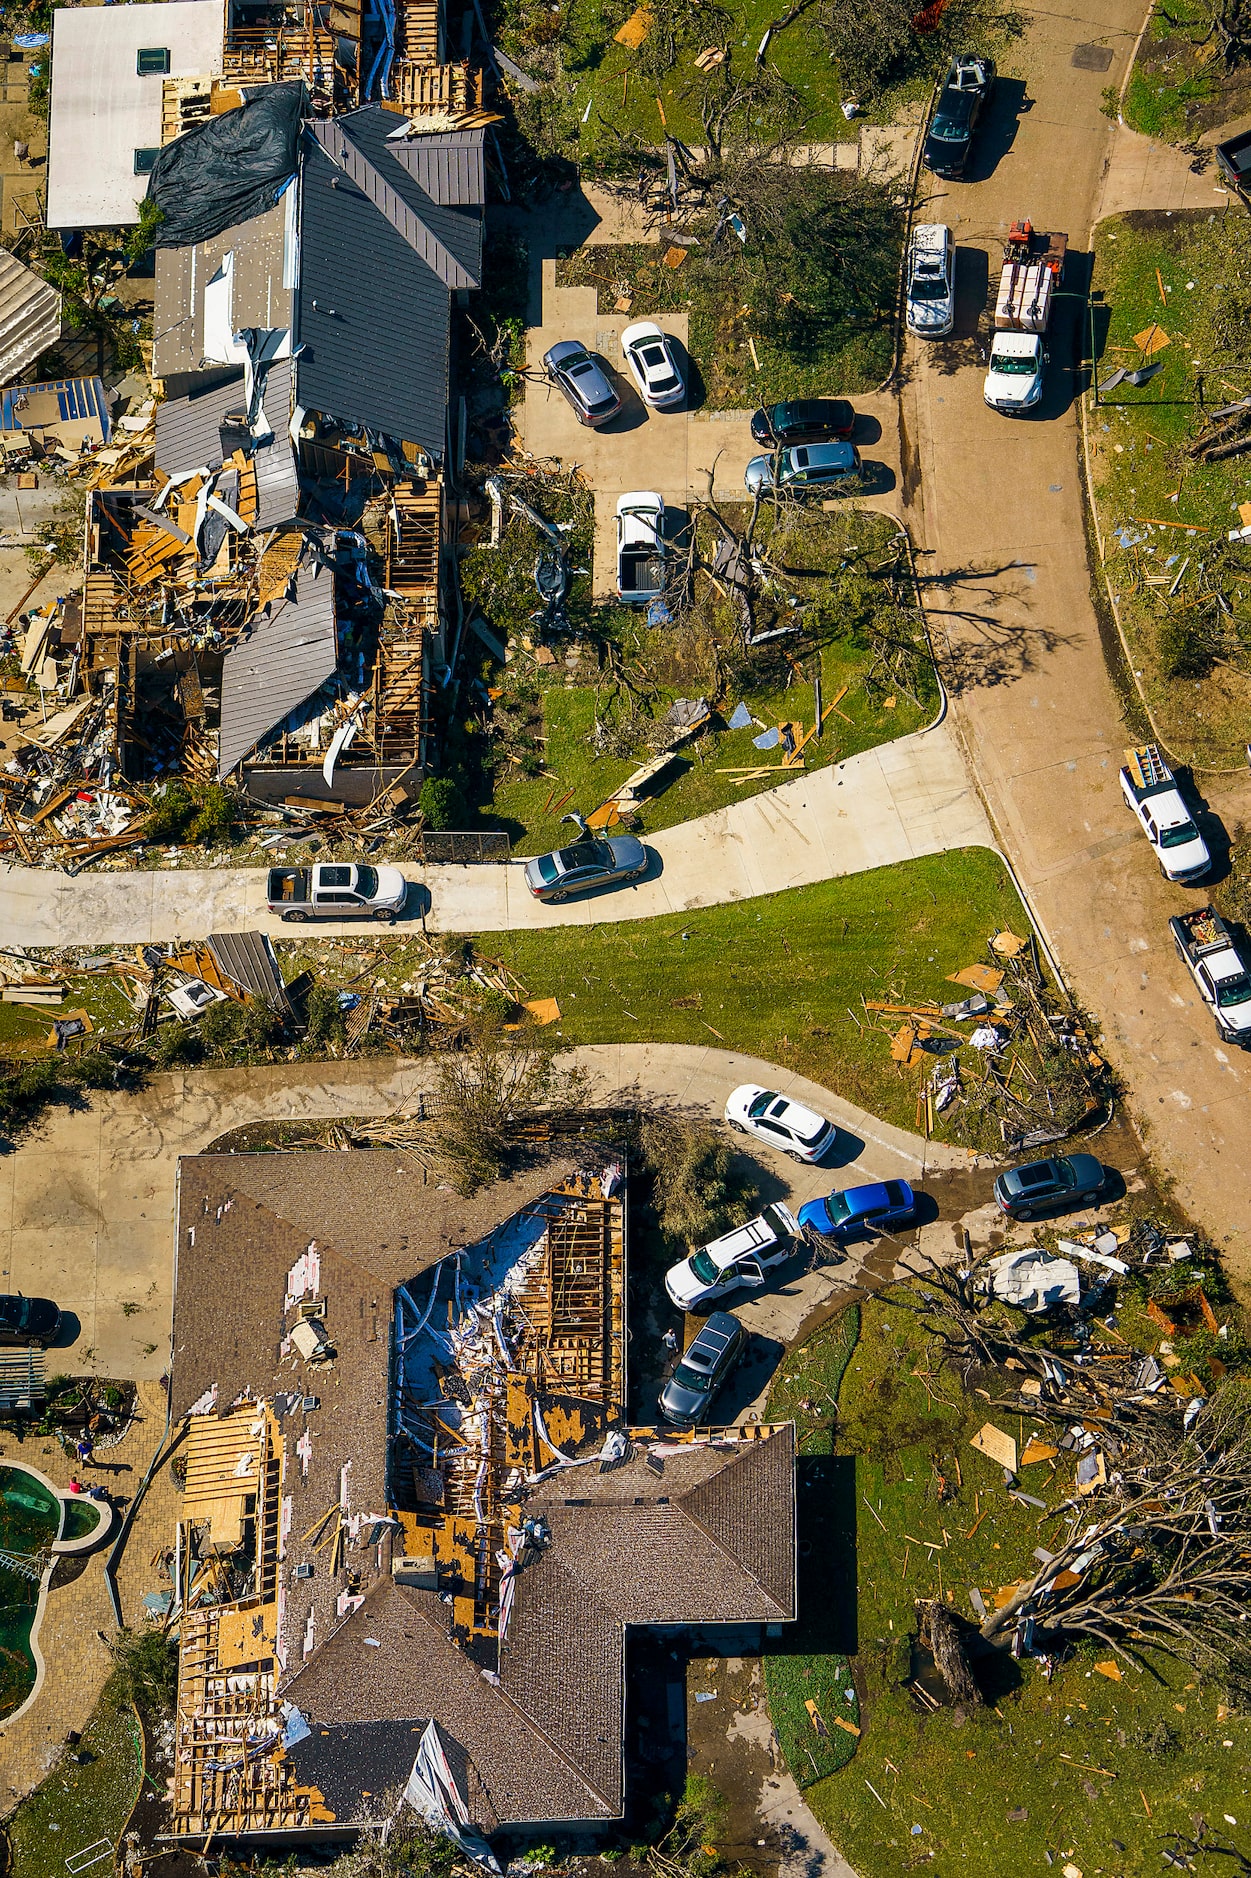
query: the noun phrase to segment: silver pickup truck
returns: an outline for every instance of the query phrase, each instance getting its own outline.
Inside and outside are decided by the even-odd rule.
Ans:
[[[409,885],[399,868],[388,866],[377,867],[346,863],[317,863],[311,867],[273,868],[268,872],[267,901],[269,912],[279,914],[284,921],[301,922],[318,919],[372,918],[390,924],[403,909]]]
[[[1123,796],[1149,840],[1165,879],[1177,883],[1190,883],[1201,879],[1210,869],[1210,854],[1185,803],[1172,772],[1154,744],[1126,751],[1127,763],[1119,772]]]

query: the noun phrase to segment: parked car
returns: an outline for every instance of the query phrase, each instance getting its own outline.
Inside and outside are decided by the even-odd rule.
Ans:
[[[716,1300],[742,1285],[758,1288],[766,1282],[766,1272],[788,1260],[799,1232],[799,1222],[782,1202],[766,1206],[761,1215],[704,1246],[670,1269],[664,1282],[671,1301],[684,1312]]]
[[[810,1163],[819,1160],[835,1139],[837,1132],[835,1125],[811,1110],[776,1092],[754,1085],[742,1085],[732,1091],[726,1102],[723,1118],[735,1132],[748,1134],[786,1153],[799,1162]]]
[[[850,441],[855,428],[856,412],[846,399],[810,399],[777,403],[757,410],[751,418],[751,435],[756,442],[773,446],[826,441]]]
[[[959,54],[952,58],[923,149],[923,163],[933,173],[944,178],[958,178],[964,174],[975,129],[994,88],[996,69],[993,61],[979,55]]]
[[[1001,1211],[1012,1219],[1030,1219],[1038,1214],[1080,1205],[1096,1198],[1105,1185],[1105,1171],[1097,1157],[1080,1153],[1052,1158],[1005,1171],[994,1182],[994,1197]]]
[[[951,230],[944,224],[921,224],[915,228],[909,245],[906,287],[906,322],[909,331],[918,337],[933,338],[947,336],[953,329],[955,304],[955,252]]]
[[[685,385],[671,339],[653,322],[643,321],[628,326],[621,335],[622,352],[635,384],[645,403],[654,408],[668,408],[681,402],[685,395]]]
[[[582,839],[565,848],[531,859],[525,866],[525,882],[534,897],[548,903],[560,903],[573,894],[636,879],[644,873],[648,864],[648,851],[635,837],[627,835]]]
[[[368,916],[389,923],[404,909],[409,885],[400,869],[392,866],[373,867],[361,864],[317,863],[310,867],[269,869],[267,880],[267,905],[270,912],[279,914],[284,921],[301,922],[321,918],[340,920]]]
[[[808,486],[822,489],[855,481],[861,470],[861,457],[855,445],[844,441],[785,448],[775,455],[760,455],[749,460],[743,481],[749,491],[768,490],[777,486],[802,491]]]
[[[799,1224],[821,1235],[843,1241],[862,1232],[878,1231],[909,1223],[915,1213],[915,1195],[908,1182],[894,1180],[883,1183],[871,1183],[833,1192],[825,1197],[806,1202],[799,1210]]]
[[[667,578],[666,555],[663,530],[665,505],[660,494],[648,491],[633,491],[620,496],[616,506],[617,567],[617,588],[620,598],[628,604],[645,604],[663,593]]]
[[[660,1412],[667,1421],[682,1426],[690,1427],[706,1419],[715,1396],[741,1357],[747,1337],[740,1323],[730,1313],[716,1312],[711,1315],[683,1355],[658,1397]]]
[[[619,413],[622,407],[621,400],[604,368],[580,341],[559,341],[543,357],[543,367],[549,379],[564,395],[582,424],[593,427],[603,424]]]
[[[56,1339],[63,1316],[56,1304],[47,1299],[16,1294],[0,1294],[0,1344],[50,1344]]]

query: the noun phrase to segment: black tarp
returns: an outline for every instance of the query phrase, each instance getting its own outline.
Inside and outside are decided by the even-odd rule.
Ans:
[[[157,248],[177,248],[210,239],[272,207],[296,169],[301,121],[306,107],[306,93],[302,80],[268,86],[237,109],[208,119],[162,149],[150,176],[147,194],[164,213],[154,235]]]

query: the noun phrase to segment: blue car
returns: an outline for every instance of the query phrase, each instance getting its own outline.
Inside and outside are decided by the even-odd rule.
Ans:
[[[801,1228],[810,1228],[820,1235],[845,1240],[861,1232],[881,1230],[909,1223],[915,1211],[915,1197],[908,1182],[892,1181],[862,1185],[807,1202],[799,1210],[798,1217]]]

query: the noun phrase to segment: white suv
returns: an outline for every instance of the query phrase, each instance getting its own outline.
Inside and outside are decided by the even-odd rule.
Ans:
[[[949,335],[954,325],[955,297],[954,246],[950,229],[943,224],[922,224],[914,228],[908,252],[906,307],[907,330],[919,337],[934,338]]]
[[[798,1221],[781,1202],[766,1206],[761,1215],[704,1246],[668,1271],[665,1283],[671,1302],[684,1311],[715,1301],[741,1285],[763,1287],[766,1270],[786,1262],[800,1233]]]

